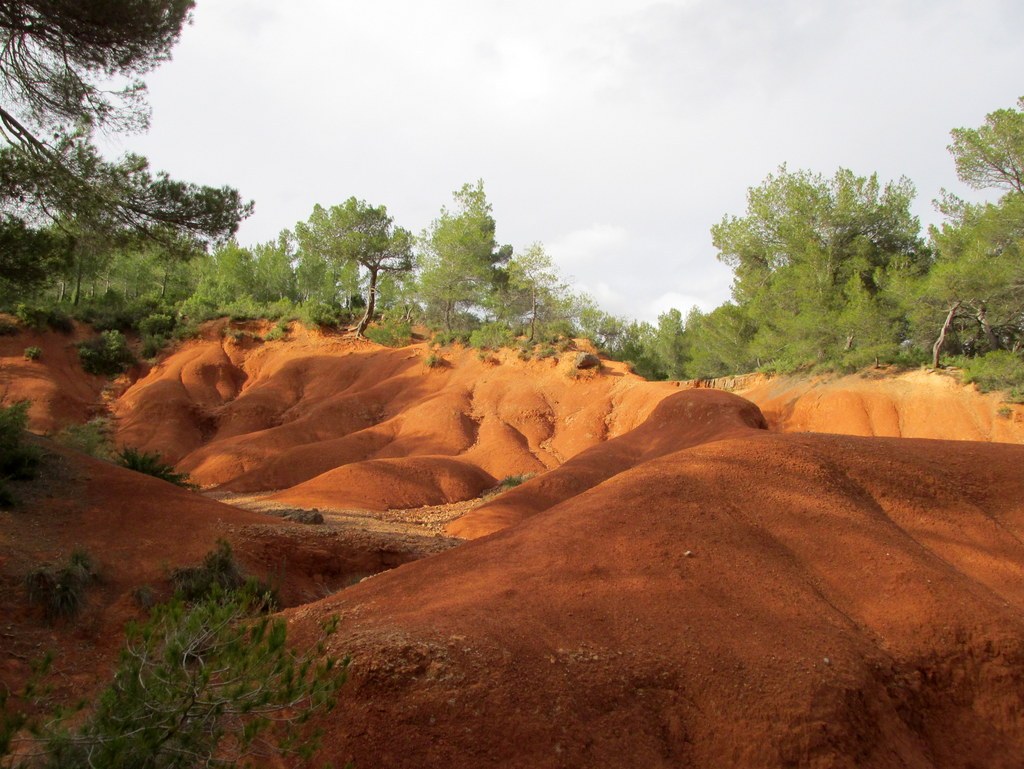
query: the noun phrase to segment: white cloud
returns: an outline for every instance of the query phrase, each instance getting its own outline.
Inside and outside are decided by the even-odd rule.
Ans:
[[[151,133],[122,143],[183,179],[233,185],[258,204],[239,236],[245,242],[265,240],[307,216],[315,203],[334,204],[352,195],[386,205],[401,225],[417,231],[427,225],[462,183],[484,177],[503,243],[544,242],[563,270],[598,296],[604,289],[611,310],[653,320],[671,297],[706,307],[728,296],[729,272],[715,261],[707,230],[726,213],[742,214],[745,191],[782,163],[830,174],[839,165],[891,179],[905,174],[917,183],[921,218],[935,220],[928,202],[944,187],[959,189],[946,148],[949,128],[980,124],[987,111],[1011,105],[1022,92],[1024,6],[1015,0],[843,0],[817,4],[788,0],[768,4],[751,0],[529,0],[504,4],[449,0],[428,4],[391,0],[358,4],[308,0],[198,0],[194,25],[186,30],[172,60],[149,77],[154,114]]]

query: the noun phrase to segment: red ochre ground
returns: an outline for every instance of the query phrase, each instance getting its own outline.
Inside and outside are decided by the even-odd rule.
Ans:
[[[331,648],[355,659],[337,709],[324,717],[323,760],[373,767],[1022,767],[1024,748],[1024,417],[1021,410],[934,371],[812,380],[748,378],[731,383],[742,395],[676,383],[646,383],[621,364],[575,373],[574,352],[522,362],[512,353],[443,348],[443,365],[428,368],[426,343],[397,349],[295,327],[284,342],[223,338],[220,324],[111,388],[77,369],[70,337],[49,334],[0,338],[0,378],[4,402],[34,397],[30,426],[41,433],[109,411],[118,443],[160,453],[216,494],[201,496],[44,442],[49,455],[37,481],[14,483],[20,504],[0,514],[0,565],[4,684],[17,685],[42,649],[56,649],[59,694],[93,693],[111,671],[124,621],[141,613],[134,595],[142,584],[164,592],[171,569],[196,563],[221,538],[228,539],[246,570],[278,581],[294,642],[306,643],[329,615],[342,619]],[[59,561],[77,546],[91,552],[103,575],[79,620],[48,625],[26,601],[21,580],[35,564]],[[333,524],[332,511],[362,511],[369,522],[403,509],[464,503],[469,511],[447,524],[447,533],[470,541],[454,547],[435,530],[402,541]],[[307,527],[217,501],[243,494],[280,507],[325,509],[328,523]],[[533,473],[526,482],[481,504],[467,503],[509,476]],[[21,358],[29,343],[45,350],[36,363]]]

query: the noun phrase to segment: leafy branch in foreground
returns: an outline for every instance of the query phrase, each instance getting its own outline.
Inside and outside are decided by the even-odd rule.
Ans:
[[[214,592],[211,598],[191,606],[178,599],[156,607],[147,622],[128,627],[126,648],[112,684],[100,697],[94,712],[71,728],[59,717],[37,731],[36,752],[19,765],[22,769],[106,767],[170,768],[235,766],[240,763],[256,763],[271,753],[288,753],[307,760],[318,747],[318,735],[307,722],[316,713],[331,709],[347,674],[348,660],[326,655],[325,638],[335,630],[336,619],[327,624],[317,645],[301,654],[288,646],[284,619],[251,615],[259,597],[245,591]]]

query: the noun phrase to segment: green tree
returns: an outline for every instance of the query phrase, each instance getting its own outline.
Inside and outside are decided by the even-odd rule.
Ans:
[[[1024,96],[1017,101],[1022,110],[1000,109],[989,114],[981,128],[953,128],[951,150],[959,179],[975,189],[997,189],[1005,192],[997,203],[969,204],[945,191],[938,208],[946,215],[946,222],[930,231],[936,259],[927,275],[915,287],[912,320],[920,338],[932,335],[932,364],[937,368],[943,350],[950,347],[962,354],[975,355],[1002,350],[1019,351],[1024,343],[1024,138]]]
[[[295,754],[308,758],[317,747],[316,735],[305,727],[313,713],[332,708],[339,688],[344,683],[348,662],[327,655],[323,640],[307,652],[296,652],[287,645],[286,621],[265,616],[252,618],[252,608],[259,597],[246,590],[217,593],[191,606],[177,600],[155,607],[147,622],[129,626],[126,647],[112,683],[99,697],[93,710],[72,726],[60,718],[45,727],[38,739],[42,752],[22,768],[83,769],[90,767],[136,767],[140,769],[186,769],[197,766],[230,767],[242,759],[254,760],[272,753]]]
[[[455,206],[453,211],[443,207],[440,215],[420,238],[421,250],[419,258],[419,294],[426,307],[428,316],[440,321],[449,333],[461,312],[481,307],[492,290],[508,278],[503,268],[513,254],[509,246],[498,247],[495,238],[495,224],[490,203],[486,199],[483,183],[480,179],[475,185],[467,184],[453,194]]]
[[[954,157],[958,177],[972,188],[979,189],[993,188],[1024,193],[1024,96],[1017,101],[1018,109],[999,109],[987,115],[984,125],[978,128],[959,128],[951,130],[952,142],[948,148]]]
[[[763,361],[809,362],[838,359],[858,346],[874,348],[884,344],[895,350],[899,326],[892,303],[883,300],[893,277],[904,271],[920,270],[927,257],[917,218],[909,212],[915,189],[907,179],[881,186],[876,176],[860,177],[842,168],[830,179],[804,171],[792,173],[783,168],[749,191],[747,214],[743,217],[727,217],[711,231],[720,259],[734,269],[733,299],[757,328],[750,350]],[[858,301],[869,314],[886,318],[885,323],[863,324],[863,312],[848,313],[851,303]]]
[[[690,356],[689,351],[689,341],[685,333],[685,324],[681,313],[678,309],[672,308],[658,316],[658,322],[653,341],[653,351],[661,370],[667,379],[678,380],[686,378],[687,364]]]
[[[341,238],[345,224],[344,214],[338,206],[327,209],[317,203],[307,222],[296,223],[294,230],[297,243],[297,280],[301,296],[307,300],[315,300],[330,304],[340,304],[347,309],[351,306],[351,297],[359,292],[359,265],[350,258]]]
[[[0,7],[0,141],[7,143],[0,150],[0,200],[12,215],[32,227],[48,219],[87,217],[89,230],[114,232],[129,229],[159,240],[186,235],[204,243],[230,235],[252,208],[234,189],[199,186],[173,180],[165,173],[152,174],[144,157],[129,154],[114,163],[103,158],[92,142],[93,130],[126,131],[146,128],[149,115],[141,76],[166,59],[193,7],[192,0],[113,0],[85,3],[68,0],[13,0]]]
[[[318,257],[324,264],[329,265],[339,274],[346,268],[365,271],[367,289],[364,313],[357,326],[356,333],[361,336],[374,316],[381,276],[390,273],[409,272],[412,268],[412,236],[406,229],[396,227],[385,206],[372,206],[352,196],[342,204],[325,209],[317,204],[308,222],[296,225],[296,232],[302,250]]]
[[[516,322],[523,323],[528,330],[528,338],[532,343],[537,338],[538,330],[553,322],[568,319],[568,290],[551,258],[540,243],[533,243],[523,252],[512,257],[508,263],[506,291],[502,292],[500,301],[505,305],[507,313],[513,315]]]

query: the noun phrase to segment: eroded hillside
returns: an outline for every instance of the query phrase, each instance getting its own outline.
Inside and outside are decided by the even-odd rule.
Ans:
[[[427,366],[428,345],[387,350],[347,337],[295,331],[287,342],[228,336],[212,325],[204,338],[185,343],[111,400],[120,443],[162,452],[226,499],[245,490],[273,505],[378,511],[474,497],[508,474],[536,473],[523,484],[463,513],[447,530],[470,541],[457,545],[426,530],[402,551],[368,527],[302,526],[231,506],[53,447],[45,474],[20,488],[21,503],[3,515],[0,568],[4,588],[6,681],[24,680],[34,649],[56,645],[62,695],[92,694],[115,654],[120,623],[143,612],[133,596],[141,583],[165,590],[169,568],[197,561],[220,537],[232,542],[245,568],[264,576],[280,574],[289,628],[298,644],[317,635],[323,618],[340,617],[332,649],[353,655],[352,678],[333,712],[319,718],[326,737],[320,759],[366,767],[752,767],[1017,768],[1024,749],[1024,452],[1020,408],[954,385],[944,375],[919,373],[888,381],[861,377],[829,383],[742,381],[750,400],[716,389],[644,382],[616,363],[582,373],[573,369],[574,355],[523,362],[514,355],[445,348],[442,365]],[[20,585],[32,563],[57,560],[75,546],[87,547],[107,574],[78,621],[50,628],[27,603]],[[828,429],[860,435],[784,432]]]

